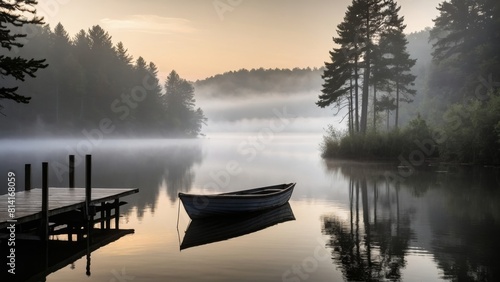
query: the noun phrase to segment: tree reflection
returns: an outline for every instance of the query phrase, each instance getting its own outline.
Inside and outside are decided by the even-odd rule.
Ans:
[[[134,205],[140,219],[146,210],[155,211],[158,196],[162,187],[166,187],[166,191],[171,202],[175,202],[179,191],[189,191],[193,184],[195,176],[193,167],[202,162],[202,144],[196,140],[185,140],[181,139],[171,140],[157,139],[159,140],[134,140],[130,141],[116,140],[105,141],[101,146],[92,147],[93,166],[92,187],[139,188],[140,192],[136,196],[124,199],[130,203],[123,212],[127,213]],[[74,152],[72,147],[61,142],[61,146],[49,146],[52,148],[29,148],[23,151],[13,150],[2,152],[8,162],[0,164],[0,171],[15,171],[18,176],[17,187],[21,190],[24,186],[24,163],[32,163],[32,185],[38,188],[41,183],[41,174],[40,170],[42,161],[49,161],[49,185],[55,187],[68,187],[68,179],[67,166],[69,153]],[[84,163],[81,155],[76,155],[75,182],[76,187],[84,187]]]
[[[500,210],[498,206],[500,199],[500,193],[498,177],[498,170],[480,170],[475,169],[448,177],[442,176],[442,185],[447,187],[445,196],[429,208],[434,215],[430,220],[430,226],[434,235],[432,242],[432,248],[437,264],[443,271],[444,278],[459,281],[500,281],[500,273],[498,251],[500,247],[500,241],[497,236],[500,232]]]
[[[107,159],[95,163],[102,163],[103,167],[99,174],[101,178],[96,178],[95,183],[105,183],[111,187],[117,187],[117,185],[124,185],[124,187],[136,187],[141,190],[130,203],[136,206],[138,215],[141,219],[144,212],[148,210],[154,213],[156,206],[158,197],[161,189],[165,189],[169,199],[173,204],[177,199],[177,193],[183,191],[185,192],[190,190],[193,184],[195,178],[195,174],[193,170],[194,165],[202,163],[202,150],[200,144],[196,143],[189,143],[183,144],[181,140],[163,146],[143,147],[131,150],[126,155],[114,154],[110,151],[105,152],[102,157]],[[107,175],[121,175],[120,179],[112,179]],[[107,171],[112,163],[113,168],[113,172],[107,173]]]
[[[399,199],[399,185],[392,185],[387,179],[381,180],[373,174],[367,174],[362,170],[352,170],[348,168],[343,171],[349,175],[349,205],[350,209],[348,221],[335,216],[324,216],[323,221],[323,233],[332,237],[326,245],[332,248],[332,257],[335,263],[339,265],[343,272],[345,278],[349,281],[375,281],[386,279],[397,281],[402,279],[401,271],[406,265],[405,256],[409,247],[409,243],[413,236],[410,226],[410,219],[411,209],[402,209]],[[380,189],[382,183],[386,190]]]
[[[370,164],[338,163],[326,162],[326,167],[329,172],[339,173],[349,180],[349,217],[345,219],[338,216],[324,216],[323,221],[323,232],[331,237],[327,245],[332,248],[332,259],[342,269],[345,279],[366,281],[375,280],[403,280],[402,271],[407,266],[407,256],[413,246],[431,255],[443,279],[457,281],[499,281],[500,275],[498,252],[500,248],[500,210],[498,206],[500,195],[498,169],[455,167],[440,167],[434,170],[416,172],[399,182],[387,177],[387,172],[398,173],[393,167]]]

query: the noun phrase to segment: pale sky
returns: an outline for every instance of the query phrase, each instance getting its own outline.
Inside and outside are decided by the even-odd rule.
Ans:
[[[342,20],[347,7],[353,0],[142,0],[40,0],[37,8],[39,13],[52,28],[60,21],[72,37],[81,29],[87,30],[94,25],[99,25],[109,32],[115,44],[121,40],[133,57],[143,56],[147,61],[152,61],[159,67],[162,78],[174,68],[184,78],[191,80],[202,79],[206,77],[231,70],[259,68],[321,67],[328,58],[328,53],[333,47],[332,36],[336,36],[336,27]],[[407,32],[418,31],[433,25],[432,19],[438,15],[436,8],[442,0],[399,0],[407,27]]]

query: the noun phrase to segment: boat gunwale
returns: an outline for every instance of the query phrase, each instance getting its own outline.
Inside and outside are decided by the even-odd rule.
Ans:
[[[186,199],[187,198],[194,198],[198,197],[211,198],[215,199],[217,198],[221,199],[240,198],[238,199],[247,198],[265,198],[274,196],[285,193],[294,188],[297,183],[287,183],[285,184],[281,184],[263,187],[246,190],[242,190],[240,191],[223,193],[215,194],[190,194],[179,192],[178,196],[182,201],[182,198]],[[278,186],[286,186],[279,191],[276,191],[264,194],[245,194],[245,192],[255,191],[262,190],[271,189],[271,187],[276,187]]]

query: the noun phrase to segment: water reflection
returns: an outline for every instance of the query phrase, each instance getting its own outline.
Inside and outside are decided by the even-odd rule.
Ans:
[[[123,229],[95,230],[83,240],[73,241],[51,240],[45,243],[37,240],[26,240],[18,241],[16,245],[15,254],[16,259],[15,266],[15,275],[7,272],[9,268],[6,256],[0,257],[0,262],[2,266],[0,276],[1,281],[46,281],[46,277],[50,274],[71,264],[83,257],[86,259],[86,268],[84,274],[90,277],[92,276],[92,272],[91,253],[102,247],[107,245],[115,241],[128,234],[134,233],[134,230]],[[1,253],[6,254],[7,246],[6,242],[2,241]]]
[[[405,279],[403,274],[407,264],[407,256],[417,249],[431,253],[442,272],[442,278],[463,281],[498,281],[500,277],[497,252],[500,248],[498,237],[500,230],[500,210],[497,205],[500,199],[497,172],[482,169],[461,172],[452,175],[431,171],[416,173],[400,182],[387,177],[387,172],[398,173],[389,166],[352,164],[327,162],[326,167],[329,172],[342,174],[349,182],[349,215],[347,219],[334,215],[324,215],[322,231],[331,238],[326,245],[332,249],[332,260],[340,267],[345,278],[350,281],[391,280],[396,281]]]
[[[399,203],[399,185],[391,187],[388,181],[380,181],[379,176],[372,170],[357,169],[353,167],[341,167],[342,171],[349,179],[349,218],[347,222],[335,216],[325,216],[323,220],[323,233],[332,236],[327,245],[333,248],[333,260],[342,267],[343,273],[347,280],[362,281],[379,280],[384,279],[397,280],[401,279],[401,270],[406,264],[405,257],[412,235],[410,224],[410,210],[402,210]]]
[[[193,247],[217,242],[245,235],[265,229],[274,225],[288,221],[295,220],[294,214],[288,202],[285,205],[262,212],[239,216],[231,217],[219,217],[203,219],[196,219],[191,221],[186,231],[182,242],[180,246],[181,250]]]
[[[138,211],[138,216],[142,217],[145,210],[149,209],[154,212],[160,188],[166,187],[167,193],[171,202],[176,201],[177,193],[182,191],[186,192],[191,189],[195,176],[193,167],[202,163],[202,144],[197,140],[140,140],[136,142],[128,140],[107,140],[92,148],[93,166],[92,187],[98,187],[125,188],[132,187],[141,189],[138,197],[130,198],[131,204],[127,207],[136,206]],[[75,141],[50,141],[42,142],[33,140],[33,142],[10,143],[3,140],[4,145],[0,151],[2,158],[0,165],[0,171],[5,176],[9,170],[17,173],[17,190],[24,190],[24,163],[32,163],[32,185],[38,188],[41,184],[41,163],[45,161],[49,162],[49,185],[56,187],[68,187],[68,154],[78,152],[79,143]],[[84,187],[84,164],[82,155],[76,154],[75,183],[76,187]],[[6,194],[6,186],[1,186],[0,194]]]

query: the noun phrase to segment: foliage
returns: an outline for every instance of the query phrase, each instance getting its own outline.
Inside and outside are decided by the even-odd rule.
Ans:
[[[479,163],[496,164],[500,163],[500,139],[498,134],[500,127],[500,98],[499,93],[495,95],[490,94],[489,99],[483,102],[478,100],[473,100],[467,104],[455,104],[451,106],[444,116],[445,123],[443,127],[446,139],[440,149],[444,160],[451,161],[455,161],[469,163]]]
[[[389,122],[390,112],[396,109],[397,107],[395,103],[396,98],[390,98],[389,96],[385,95],[379,99],[375,101],[375,112],[379,112],[384,111],[386,112],[387,124],[387,130],[389,130]]]
[[[485,0],[481,1],[467,0],[451,0],[442,2],[438,8],[440,15],[434,20],[435,26],[431,33],[431,39],[434,43],[433,57],[436,68],[431,77],[430,84],[434,94],[440,96],[444,103],[450,104],[464,102],[475,95],[482,79],[491,77],[491,81],[500,81],[500,57],[498,53],[500,46],[500,19],[500,2],[496,0]]]
[[[4,54],[0,54],[0,77],[4,79],[7,77],[11,77],[16,80],[25,81],[25,76],[34,77],[37,70],[46,67],[45,60],[41,59],[27,59],[13,54],[18,48],[22,48],[24,44],[20,42],[27,35],[12,29],[14,28],[18,29],[26,25],[31,24],[37,25],[43,23],[41,18],[36,17],[36,10],[34,7],[38,2],[34,0],[17,0],[13,1],[2,1],[0,4],[0,43],[1,47],[9,51]],[[0,90],[0,100],[12,100],[18,103],[29,103],[31,98],[18,94],[18,87],[13,85],[5,87],[4,85],[9,85],[14,84],[3,81]],[[28,14],[33,16],[27,19]],[[0,110],[2,109],[2,105],[0,105]]]
[[[316,104],[322,108],[332,105],[342,109],[347,104],[349,111],[349,126],[350,132],[359,132],[363,135],[367,133],[369,87],[374,86],[373,99],[374,128],[376,128],[376,90],[382,90],[389,93],[395,90],[396,98],[396,111],[398,115],[400,95],[415,95],[415,90],[411,89],[415,76],[409,72],[416,61],[411,59],[406,49],[408,42],[403,32],[406,27],[403,23],[404,18],[399,16],[400,8],[394,1],[372,0],[353,0],[351,5],[347,9],[344,19],[337,27],[338,36],[333,38],[336,47],[330,52],[330,62],[326,62],[323,76],[324,82],[322,91]],[[360,97],[358,88],[362,88],[362,93]],[[406,97],[405,102],[411,102],[410,98]],[[364,76],[360,82],[360,74]],[[361,110],[358,104],[361,100]]]
[[[395,130],[388,132],[379,132],[369,131],[366,135],[356,134],[351,135],[340,132],[330,125],[328,128],[321,144],[322,157],[327,158],[366,160],[378,160],[397,161],[400,156],[407,156],[413,151],[419,149],[415,141],[427,139],[431,137],[432,130],[420,116],[408,123],[410,124],[400,130]],[[432,155],[428,157],[433,157],[436,155]]]
[[[385,133],[370,132],[365,136],[354,135],[332,138],[325,137],[323,152],[324,157],[368,159],[386,159],[397,160],[398,156],[406,156],[415,150],[416,141],[427,142],[427,151],[433,151],[429,157],[439,157],[441,161],[481,164],[500,164],[500,82],[500,57],[498,53],[500,46],[500,2],[495,0],[474,1],[468,0],[449,0],[441,3],[438,7],[440,14],[435,20],[435,26],[430,32],[430,44],[432,44],[432,62],[425,58],[415,68],[408,56],[403,53],[401,57],[407,61],[406,70],[413,68],[414,73],[422,74],[418,81],[418,87],[424,94],[419,100],[419,106],[410,111],[423,111],[425,119],[419,115],[400,130],[389,131]],[[374,61],[382,65],[373,68],[373,80],[375,88],[394,88],[395,83],[388,83],[390,76],[377,76],[388,70],[398,70],[387,62],[395,57],[389,56]],[[379,41],[379,48],[374,50],[379,53],[392,48],[398,41],[400,46],[405,46],[408,41],[399,36],[392,39],[389,45],[386,41],[388,35],[382,34]],[[375,110],[388,111],[402,100],[396,98],[394,106],[389,96],[383,96],[383,100],[374,102]],[[409,35],[412,53],[416,52],[429,30],[420,33]],[[406,85],[411,85],[412,74],[402,79]],[[406,93],[411,95],[402,98],[413,99],[411,91]],[[427,123],[432,120],[432,127]]]
[[[19,55],[25,57],[45,57],[50,67],[39,74],[39,79],[26,81],[19,89],[20,94],[33,93],[33,98],[28,109],[20,111],[18,107],[10,106],[5,108],[5,122],[0,123],[0,130],[6,135],[34,134],[79,136],[84,132],[98,128],[103,121],[111,121],[112,135],[140,136],[145,135],[194,137],[199,135],[205,119],[201,109],[182,114],[170,109],[165,101],[165,94],[158,77],[158,70],[155,64],[139,56],[135,61],[128,53],[123,43],[114,44],[110,35],[99,26],[94,26],[86,31],[81,29],[72,39],[65,30],[62,24],[58,24],[52,31],[49,26],[31,26],[32,34],[27,45],[19,51]],[[175,119],[185,123],[180,131],[173,124]],[[189,100],[194,107],[194,91]]]
[[[252,70],[242,69],[235,71],[231,71],[209,77],[205,79],[196,81],[194,85],[198,92],[211,96],[216,97],[255,95],[261,95],[264,93],[284,93],[289,94],[300,93],[319,90],[322,82],[321,77],[322,69],[301,68],[287,69],[268,69],[261,68]]]
[[[495,0],[474,1],[468,0],[452,0],[442,2],[438,7],[440,14],[435,20],[435,26],[431,32],[431,39],[433,43],[433,59],[434,65],[429,82],[429,93],[433,96],[435,105],[430,106],[438,111],[444,112],[440,126],[445,134],[443,142],[440,147],[441,156],[444,160],[471,163],[500,163],[498,135],[496,133],[498,122],[500,118],[500,102],[496,88],[500,79],[500,57],[498,53],[500,46],[500,36],[498,32],[500,28],[500,2]]]
[[[417,60],[411,59],[407,49],[408,41],[404,33],[406,26],[403,22],[404,18],[399,16],[400,7],[398,7],[394,1],[388,1],[388,8],[387,13],[389,18],[387,22],[387,28],[381,33],[379,46],[383,46],[381,56],[388,59],[382,62],[388,66],[386,77],[387,90],[391,90],[395,91],[396,112],[395,123],[395,127],[398,128],[399,122],[399,114],[400,102],[413,102],[412,98],[417,94],[413,87],[416,76],[411,73],[411,69],[415,64]]]
[[[187,81],[179,77],[179,75],[174,71],[172,71],[167,78],[165,86],[166,92],[164,99],[166,106],[166,110],[169,122],[169,129],[177,135],[198,136],[201,130],[202,125],[207,121],[203,114],[203,111],[199,108],[195,110],[194,87]]]

